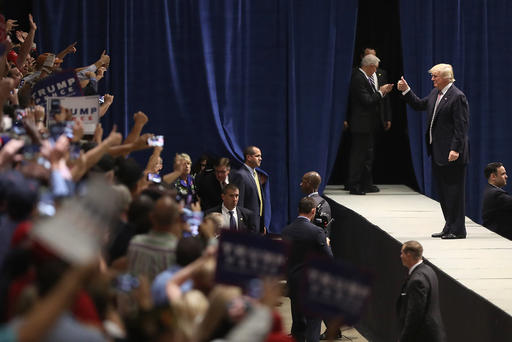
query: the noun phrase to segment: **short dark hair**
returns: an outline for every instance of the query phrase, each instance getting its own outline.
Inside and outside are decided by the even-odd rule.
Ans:
[[[497,173],[497,169],[503,166],[504,165],[500,162],[492,162],[487,165],[484,170],[484,174],[487,180],[493,173],[495,174]]]
[[[226,193],[231,190],[231,191],[238,190],[239,190],[238,186],[234,185],[236,184],[230,183],[228,184],[222,189],[222,193],[224,194],[228,194]]]
[[[367,49],[372,50],[374,50],[376,53],[376,49],[373,47],[368,46],[364,46],[361,50],[360,53],[361,57],[364,57],[365,52]]]
[[[184,237],[179,240],[176,247],[176,263],[180,266],[184,267],[200,257],[203,251],[203,245],[199,238],[195,237]]]
[[[224,166],[229,169],[230,169],[230,159],[225,157],[220,157],[222,158],[217,159],[214,165],[215,168],[218,167]]]
[[[299,202],[298,208],[299,214],[308,214],[316,207],[316,203],[313,198],[307,197],[303,197]]]
[[[405,242],[403,245],[403,252],[406,254],[410,254],[417,260],[421,259],[422,258],[423,248],[421,244],[417,241],[412,240]]]
[[[244,154],[244,160],[246,160],[248,155],[254,155],[256,153],[255,150],[256,146],[250,145],[245,148],[243,152]]]

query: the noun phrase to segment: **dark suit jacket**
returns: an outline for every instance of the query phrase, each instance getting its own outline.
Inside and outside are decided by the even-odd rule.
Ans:
[[[397,310],[399,329],[399,342],[441,342],[446,340],[445,334],[440,311],[439,302],[438,280],[436,275],[432,268],[423,262],[415,268],[403,287],[400,295],[397,301]]]
[[[459,158],[451,163],[466,164],[469,162],[469,143],[468,139],[469,117],[469,109],[467,100],[463,92],[452,84],[438,105],[432,129],[433,144],[429,144],[429,130],[432,119],[434,109],[438,94],[438,90],[435,87],[427,97],[420,99],[411,90],[404,96],[406,101],[413,109],[422,111],[426,110],[428,115],[426,135],[425,136],[428,154],[433,156],[433,160],[436,164],[441,166],[450,164],[448,163],[449,150],[453,150],[459,153]]]
[[[214,173],[210,173],[199,178],[196,178],[197,192],[201,202],[201,208],[205,211],[215,206],[219,205],[222,201],[221,196],[222,190],[221,186]]]
[[[390,97],[386,95],[380,103],[380,118],[382,126],[384,127],[387,121],[392,121],[392,113],[391,108]],[[381,86],[388,83],[388,79],[386,70],[381,69],[377,69],[376,74],[377,74],[378,86]]]
[[[332,252],[328,245],[327,247],[326,236],[324,230],[316,226],[304,217],[297,217],[292,223],[283,229],[282,234],[283,239],[291,244],[291,249],[288,260],[288,278],[290,289],[291,291],[295,290],[303,273],[305,262],[308,256],[312,254],[318,254],[332,257]]]
[[[354,69],[352,75],[350,86],[350,95],[349,120],[351,132],[356,133],[372,133],[378,127],[380,120],[380,108],[383,98],[378,92],[373,89],[365,74],[358,69]]]
[[[512,196],[510,195],[504,190],[490,184],[487,184],[484,191],[482,207],[483,226],[507,238],[512,240]]]
[[[236,207],[238,223],[237,221],[238,231],[247,231],[257,233],[259,232],[256,227],[256,219],[254,213],[250,210],[238,206]],[[205,215],[214,212],[222,213],[222,204],[220,204],[206,211],[205,210]]]
[[[259,232],[260,228],[260,221],[259,217],[260,209],[260,203],[258,195],[257,187],[254,179],[250,172],[245,165],[241,165],[243,166],[237,171],[236,176],[231,178],[231,182],[237,185],[239,189],[239,199],[238,206],[244,208],[251,210],[257,218],[256,222],[256,226]],[[263,203],[261,205],[265,202],[264,195],[263,187],[260,183],[261,188],[262,198]]]

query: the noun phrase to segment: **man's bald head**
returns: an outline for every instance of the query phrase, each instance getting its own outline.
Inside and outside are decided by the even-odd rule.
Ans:
[[[153,229],[158,230],[167,230],[174,224],[178,222],[180,215],[180,208],[174,199],[168,196],[162,196],[157,200],[153,209],[150,215],[153,225]]]
[[[314,171],[310,171],[305,174],[302,178],[300,185],[302,192],[307,195],[314,192],[318,191],[318,189],[321,183],[321,177],[318,172]]]

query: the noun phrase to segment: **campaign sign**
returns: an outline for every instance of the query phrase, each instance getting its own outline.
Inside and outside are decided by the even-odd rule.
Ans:
[[[99,95],[95,95],[91,96],[60,97],[47,97],[46,110],[49,125],[55,124],[55,121],[51,114],[51,102],[56,99],[60,101],[60,106],[70,110],[74,120],[81,120],[84,128],[84,134],[89,135],[93,135],[99,120]]]
[[[342,317],[344,324],[352,325],[358,321],[360,317],[371,292],[372,282],[372,276],[368,273],[357,269],[347,264],[340,261],[327,258],[316,257],[310,259],[306,262],[305,273],[302,286],[303,294],[303,306],[308,313],[316,315],[326,319]]]
[[[286,245],[280,241],[277,241],[254,234],[243,232],[236,232],[225,230],[221,234],[219,242],[217,261],[216,275],[215,280],[220,283],[243,286],[247,285],[252,279],[264,277],[276,277],[284,275],[286,264]]]
[[[32,93],[32,97],[37,105],[46,105],[46,98],[51,97],[62,97],[79,96],[83,95],[78,79],[74,70],[70,70],[68,71],[64,71],[52,74],[36,83],[33,88]]]

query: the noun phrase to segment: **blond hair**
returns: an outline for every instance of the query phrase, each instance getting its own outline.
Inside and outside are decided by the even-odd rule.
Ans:
[[[450,81],[451,82],[455,82],[455,80],[452,66],[449,64],[440,63],[432,67],[429,71],[430,74],[437,73],[441,77]]]

